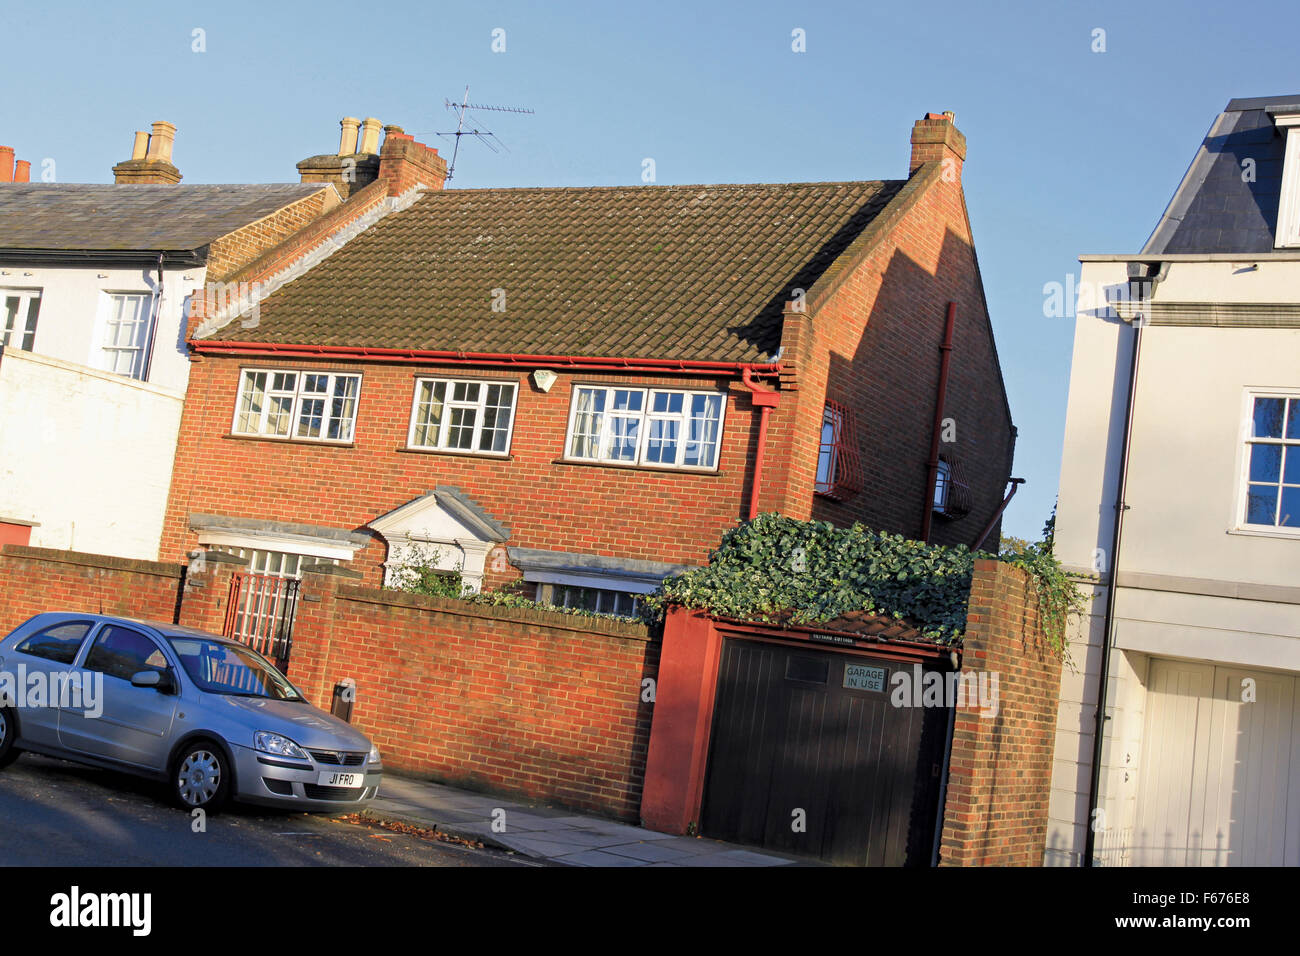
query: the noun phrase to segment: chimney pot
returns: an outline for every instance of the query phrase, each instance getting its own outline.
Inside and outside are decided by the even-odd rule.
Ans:
[[[30,161],[20,160],[15,163],[14,182],[26,183],[30,181],[30,169],[31,165]]]
[[[361,137],[358,152],[365,154],[377,154],[379,150],[379,138],[381,127],[380,121],[376,118],[371,117],[364,120],[361,127]]]
[[[133,160],[144,160],[148,150],[150,137],[148,132],[138,130],[135,134],[131,158]]]
[[[352,117],[345,117],[339,122],[342,129],[338,154],[342,156],[355,154],[357,150],[360,119]]]
[[[176,128],[173,124],[163,121],[157,121],[152,124],[152,133],[149,138],[149,146],[146,158],[150,160],[171,163],[172,159],[172,153]]]
[[[0,146],[0,182],[12,182],[14,169],[14,148],[6,146]]]

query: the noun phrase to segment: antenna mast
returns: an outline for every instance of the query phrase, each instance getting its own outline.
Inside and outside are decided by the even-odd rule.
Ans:
[[[448,169],[447,181],[452,180],[462,136],[474,136],[494,152],[499,152],[499,147],[509,152],[508,147],[490,130],[473,126],[466,128],[467,114],[471,111],[489,111],[520,114],[534,114],[534,110],[528,108],[470,104],[468,100],[469,87],[466,85],[462,101],[457,103],[445,98],[444,106],[457,115],[458,123],[455,132],[434,134],[445,137],[455,137],[455,142],[452,159]],[[473,124],[474,118],[468,117]]]

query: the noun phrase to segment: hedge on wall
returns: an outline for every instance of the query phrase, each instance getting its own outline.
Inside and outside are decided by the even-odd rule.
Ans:
[[[774,514],[764,514],[726,533],[708,565],[669,579],[645,603],[651,616],[660,616],[670,604],[699,609],[718,616],[762,621],[789,612],[794,623],[820,623],[853,611],[865,611],[905,620],[929,639],[942,644],[960,643],[964,630],[975,559],[997,557],[1028,570],[1035,579],[1048,640],[1060,653],[1064,648],[1064,617],[1075,601],[1073,588],[1048,552],[1033,545],[1001,556],[974,552],[964,546],[936,546],[859,525],[840,529],[827,522],[804,522]]]

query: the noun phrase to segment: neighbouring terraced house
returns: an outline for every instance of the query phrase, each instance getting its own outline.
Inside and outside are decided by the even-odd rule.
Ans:
[[[147,559],[157,556],[190,362],[184,334],[190,296],[294,234],[307,244],[320,242],[368,208],[359,196],[341,205],[359,176],[374,178],[378,155],[348,154],[351,182],[334,182],[320,170],[342,165],[339,156],[316,157],[301,164],[303,183],[268,185],[184,185],[172,160],[175,126],[158,121],[149,133],[137,132],[132,158],[113,166],[114,184],[31,183],[29,162],[16,162],[11,147],[0,148],[0,449],[0,541]],[[378,143],[379,123],[371,120],[373,142]]]
[[[1046,863],[1054,865],[1300,865],[1300,95],[1232,100],[1216,118],[1148,242],[1139,253],[1083,256],[1055,542],[1057,557],[1092,582],[1089,608],[1074,638],[1078,672],[1063,675]]]

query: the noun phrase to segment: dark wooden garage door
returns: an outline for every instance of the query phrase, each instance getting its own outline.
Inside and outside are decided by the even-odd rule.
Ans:
[[[722,652],[700,831],[711,837],[812,856],[831,863],[879,866],[930,864],[940,767],[948,715],[945,708],[891,706],[889,677],[899,668],[913,669],[911,663],[729,638]],[[797,829],[801,810],[804,830]]]

